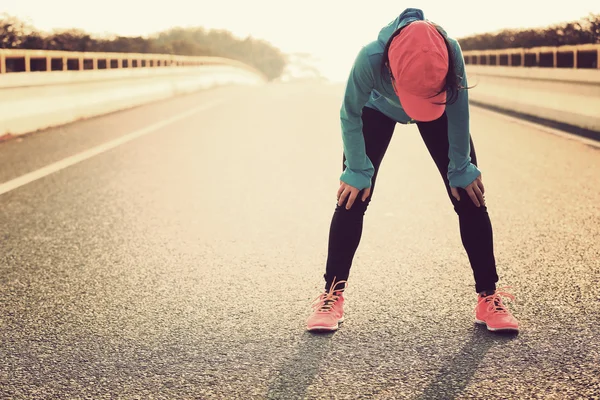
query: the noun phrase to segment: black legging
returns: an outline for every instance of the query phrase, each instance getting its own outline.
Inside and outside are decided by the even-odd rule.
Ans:
[[[451,195],[447,174],[449,161],[448,122],[445,112],[438,120],[425,123],[417,123],[421,136],[441,175],[459,220],[461,238],[473,271],[475,282],[475,289],[478,293],[495,290],[498,279],[493,248],[493,236],[491,223],[486,206],[476,207],[464,189],[459,188],[460,202]],[[373,195],[378,170],[392,137],[396,122],[376,110],[365,107],[362,114],[363,132],[367,155],[373,163],[375,169],[371,187],[371,193],[365,202],[361,202],[361,192],[349,211],[345,209],[345,203],[336,208],[331,222],[325,278],[327,291],[333,279],[347,281],[353,259],[361,239],[364,215]],[[472,140],[471,143],[471,153],[472,163],[478,165]]]

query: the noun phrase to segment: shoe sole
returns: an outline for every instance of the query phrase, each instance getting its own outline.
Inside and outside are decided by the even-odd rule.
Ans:
[[[307,328],[308,331],[324,332],[328,332],[335,331],[339,329],[339,325],[344,322],[344,317],[342,317],[335,326],[315,326],[311,328]]]
[[[488,330],[493,332],[504,331],[508,332],[509,331],[513,332],[517,332],[520,330],[517,328],[508,327],[504,328],[492,328],[487,325],[484,321],[478,320],[476,319],[475,321],[476,323],[481,325],[485,325]]]

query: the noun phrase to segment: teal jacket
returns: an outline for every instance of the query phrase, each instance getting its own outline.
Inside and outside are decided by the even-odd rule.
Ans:
[[[374,173],[373,164],[366,154],[362,128],[362,110],[365,106],[378,110],[398,123],[406,124],[415,122],[405,112],[393,88],[387,69],[382,67],[382,59],[385,46],[394,31],[416,20],[425,20],[423,12],[419,9],[409,8],[380,31],[378,39],[363,47],[358,54],[352,67],[347,83],[340,113],[344,153],[346,158],[344,171],[341,176],[340,180],[361,190],[371,186],[371,179]],[[449,158],[448,177],[451,187],[466,187],[480,175],[478,168],[470,161],[469,104],[467,90],[460,90],[456,103],[446,105],[446,112],[448,119]],[[462,77],[461,86],[467,87],[464,60],[460,46],[456,40],[451,38],[444,32],[444,35],[451,45],[453,51],[451,55],[456,67],[456,73]]]

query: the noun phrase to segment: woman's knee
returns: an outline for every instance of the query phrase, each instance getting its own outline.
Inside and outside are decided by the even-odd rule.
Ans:
[[[461,196],[460,200],[453,200],[454,209],[456,213],[460,216],[465,215],[476,215],[483,214],[487,213],[487,207],[484,205],[477,206],[470,197],[466,196],[466,197]]]
[[[349,209],[346,209],[347,201],[346,201],[341,205],[337,204],[335,212],[338,213],[353,215],[364,215],[372,198],[368,197],[365,201],[359,198],[356,199]]]
[[[458,193],[460,200],[456,199],[452,194],[450,189],[448,189],[448,195],[453,205],[455,212],[460,215],[469,214],[476,214],[488,211],[484,205],[482,205],[479,208],[473,201],[465,190],[459,187]]]

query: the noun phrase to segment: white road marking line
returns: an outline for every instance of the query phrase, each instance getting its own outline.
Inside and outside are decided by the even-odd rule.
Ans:
[[[499,112],[481,107],[476,106],[478,111],[484,112],[506,120],[514,122],[539,130],[559,136],[568,139],[578,141],[582,143],[593,147],[600,148],[600,142],[581,136],[553,128],[538,124],[534,122],[529,121],[512,116],[504,114]]]
[[[4,183],[0,184],[0,195],[8,192],[61,170],[88,159],[155,131],[168,125],[188,117],[198,112],[209,109],[223,102],[224,101],[213,101],[213,102],[201,105],[192,109],[135,131],[103,144],[97,146],[61,160],[53,163],[34,171]]]

